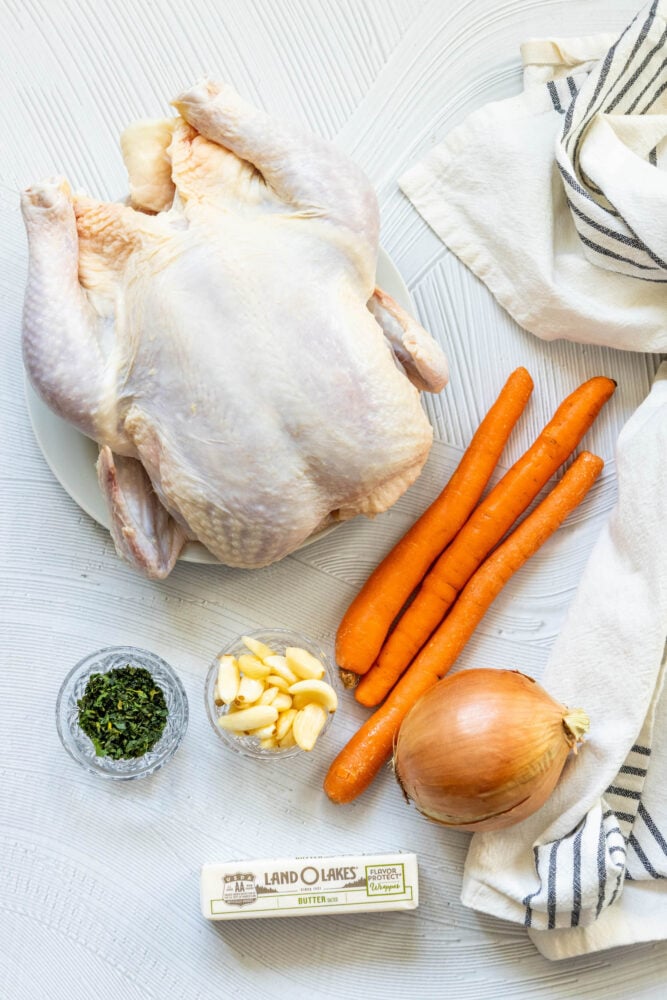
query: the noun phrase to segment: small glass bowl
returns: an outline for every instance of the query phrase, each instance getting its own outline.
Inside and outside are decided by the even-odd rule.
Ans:
[[[280,749],[267,749],[260,747],[258,738],[235,733],[218,726],[217,720],[228,711],[227,706],[215,704],[215,687],[219,665],[217,657],[224,655],[238,656],[250,652],[239,635],[235,640],[219,652],[209,668],[205,683],[205,702],[207,714],[213,729],[226,747],[239,755],[251,758],[266,760],[282,759],[307,753],[297,746]],[[325,672],[322,678],[337,691],[337,686],[329,658],[317,643],[305,636],[285,629],[268,629],[263,631],[247,632],[243,635],[264,643],[281,656],[289,645],[305,649],[318,659],[324,667]],[[335,713],[329,713],[313,749],[310,754],[316,752],[330,727]]]
[[[58,696],[56,706],[56,720],[59,737],[66,751],[89,772],[109,779],[130,780],[151,775],[165,764],[175,753],[187,729],[189,712],[186,693],[180,680],[171,666],[165,661],[149,651],[129,646],[103,648],[82,659],[65,677]],[[78,701],[84,694],[88,680],[93,673],[103,673],[128,665],[147,669],[163,691],[168,709],[168,714],[162,735],[152,749],[141,757],[116,760],[110,757],[96,755],[93,743],[78,725]]]

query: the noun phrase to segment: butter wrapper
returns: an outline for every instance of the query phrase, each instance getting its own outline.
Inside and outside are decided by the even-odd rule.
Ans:
[[[418,905],[418,871],[416,854],[407,853],[392,854],[260,859],[204,864],[201,870],[200,884],[202,913],[208,920],[221,920],[323,914],[415,909]]]

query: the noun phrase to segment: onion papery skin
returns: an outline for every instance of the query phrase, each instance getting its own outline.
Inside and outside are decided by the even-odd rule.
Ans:
[[[480,668],[461,671],[439,682],[414,705],[401,725],[394,752],[394,771],[405,794],[425,816],[444,825],[470,831],[502,829],[526,818],[542,806],[554,789],[570,751],[581,740],[589,722],[582,710],[571,711],[553,699],[535,680],[517,671]]]

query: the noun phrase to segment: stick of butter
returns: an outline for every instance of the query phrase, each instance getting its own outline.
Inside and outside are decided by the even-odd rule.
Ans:
[[[366,912],[376,910],[408,910],[418,907],[418,872],[416,854],[398,853],[394,854],[264,859],[205,864],[201,870],[200,884],[202,914],[208,919],[214,920],[292,916],[327,913]]]

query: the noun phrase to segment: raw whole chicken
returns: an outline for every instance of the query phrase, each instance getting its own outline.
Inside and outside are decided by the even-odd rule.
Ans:
[[[430,449],[432,431],[420,404],[420,390],[439,391],[447,381],[446,359],[432,338],[374,283],[378,245],[378,210],[375,196],[364,174],[331,144],[272,119],[240,98],[232,88],[203,82],[176,99],[177,118],[131,125],[121,140],[131,191],[129,203],[104,203],[73,194],[60,178],[29,187],[21,199],[31,251],[24,317],[24,363],[33,385],[53,410],[99,443],[98,479],[110,511],[113,538],[119,553],[151,578],[167,576],[187,539],[197,539],[226,565],[253,568],[279,560],[331,521],[388,509],[417,477]]]

